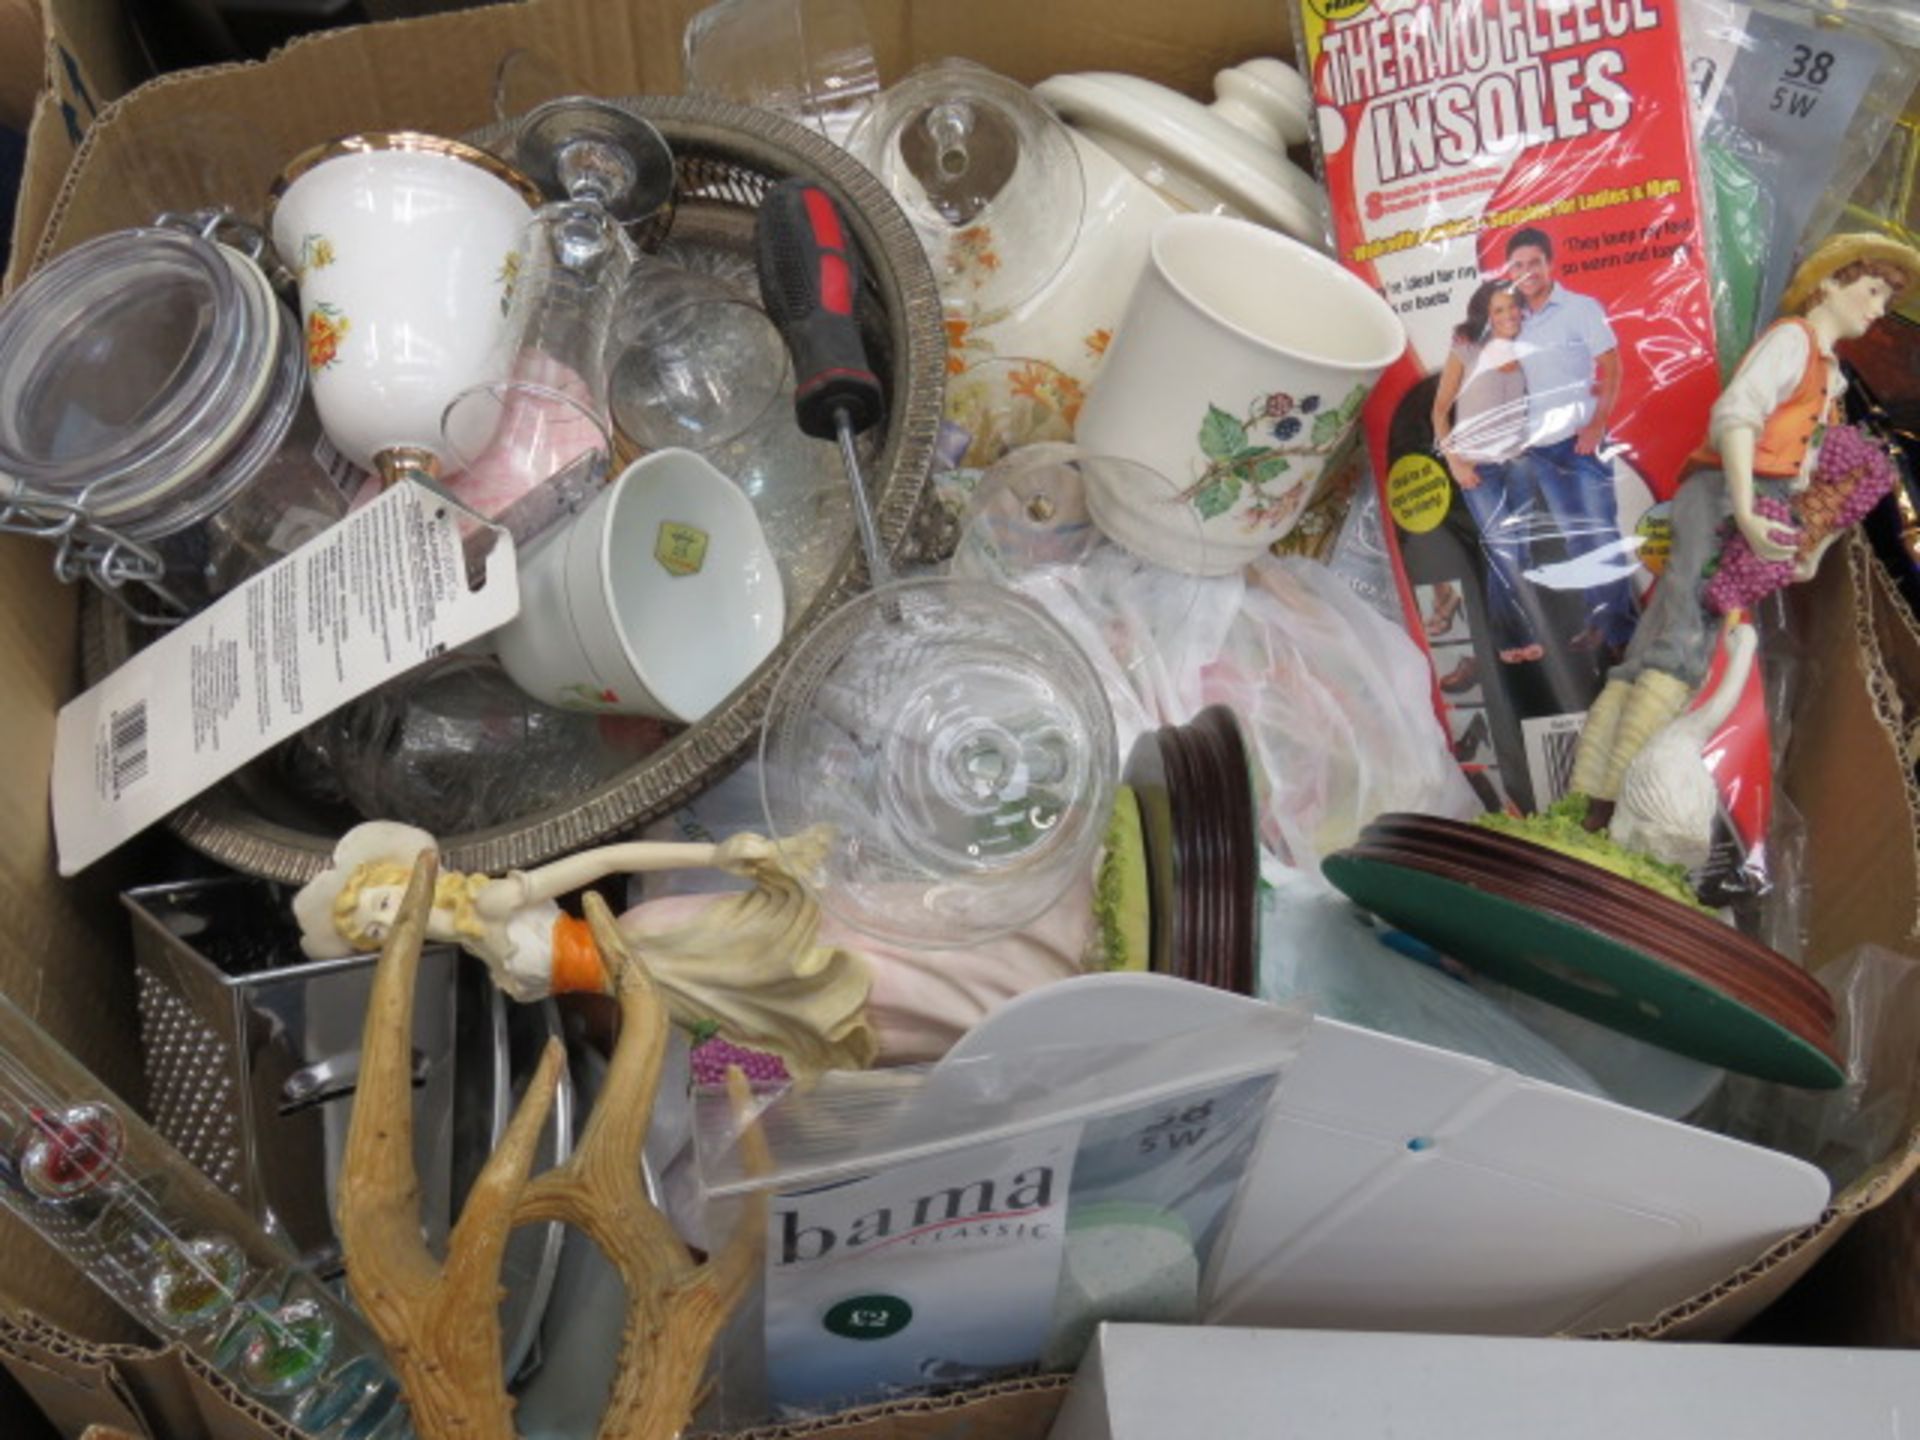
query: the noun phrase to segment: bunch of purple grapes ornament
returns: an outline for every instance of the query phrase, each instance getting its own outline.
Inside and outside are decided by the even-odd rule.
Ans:
[[[1730,523],[1720,555],[1705,582],[1701,597],[1708,609],[1719,615],[1751,607],[1759,600],[1811,573],[1825,547],[1836,537],[1861,520],[1890,493],[1897,477],[1894,462],[1883,444],[1858,426],[1840,425],[1825,432],[1810,485],[1791,502],[1768,498],[1755,499],[1756,514],[1784,529],[1780,542],[1793,541],[1796,552],[1792,560],[1768,561],[1755,554],[1744,535]]]
[[[691,1074],[695,1084],[702,1087],[724,1088],[729,1068],[740,1068],[753,1091],[765,1091],[783,1089],[792,1079],[780,1056],[739,1046],[714,1033],[694,1045],[690,1053]]]
[[[1702,590],[1702,600],[1711,612],[1724,615],[1736,609],[1751,609],[1759,600],[1793,582],[1795,571],[1794,560],[1766,561],[1754,552],[1744,534],[1729,521],[1727,538]],[[1755,513],[1765,520],[1777,522],[1776,534],[1782,544],[1792,538],[1793,516],[1787,501],[1761,498],[1754,502]]]

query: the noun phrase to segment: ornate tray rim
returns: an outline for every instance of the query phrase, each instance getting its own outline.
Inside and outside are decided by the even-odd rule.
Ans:
[[[883,305],[896,341],[887,380],[893,401],[891,423],[870,479],[879,534],[890,553],[899,551],[927,494],[944,399],[945,347],[938,287],[913,228],[883,185],[853,157],[806,128],[764,111],[700,97],[644,96],[618,98],[612,102],[659,125],[671,144],[727,153],[770,173],[805,176],[835,194],[868,261],[869,285]],[[442,863],[457,870],[493,873],[527,867],[647,824],[725,777],[756,742],[773,683],[797,642],[865,584],[852,536],[830,578],[755,675],[714,710],[639,763],[584,794],[507,824],[440,839]],[[165,822],[169,830],[199,853],[243,873],[289,883],[305,883],[328,864],[337,836],[304,832],[257,815],[231,778],[177,810]],[[83,668],[91,685],[132,654],[132,625],[89,589],[83,607]],[[505,122],[477,131],[481,143],[505,133]]]

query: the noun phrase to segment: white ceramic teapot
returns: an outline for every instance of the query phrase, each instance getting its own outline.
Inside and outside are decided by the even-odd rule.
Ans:
[[[1328,231],[1324,193],[1285,153],[1306,140],[1311,109],[1309,90],[1299,75],[1281,60],[1260,57],[1215,75],[1216,101],[1210,106],[1140,77],[1109,73],[1067,74],[1044,81],[1034,91],[1067,126],[1081,163],[1085,196],[1077,244],[1048,285],[1012,309],[990,314],[960,303],[948,308],[949,420],[969,435],[963,463],[983,466],[1020,443],[1070,439],[1084,395],[1147,261],[1149,234],[1159,221],[1188,210],[1241,215],[1324,250]]]

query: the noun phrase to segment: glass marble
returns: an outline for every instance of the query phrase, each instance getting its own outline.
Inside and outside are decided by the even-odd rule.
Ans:
[[[34,1198],[51,1203],[67,1203],[100,1190],[112,1182],[125,1146],[125,1126],[116,1112],[105,1104],[83,1103],[58,1112],[34,1109],[19,1144],[17,1171],[20,1183]]]
[[[247,1389],[264,1396],[288,1396],[310,1385],[322,1374],[333,1349],[335,1330],[333,1318],[313,1299],[300,1299],[261,1313],[244,1326],[245,1342],[234,1375]]]
[[[218,1319],[236,1302],[247,1274],[246,1256],[231,1238],[215,1235],[162,1243],[156,1255],[154,1269],[147,1282],[148,1309],[154,1321],[171,1331],[194,1329]]]

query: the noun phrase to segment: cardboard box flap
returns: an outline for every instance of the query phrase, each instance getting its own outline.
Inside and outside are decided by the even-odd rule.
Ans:
[[[37,1327],[0,1315],[0,1361],[64,1434],[77,1434],[85,1425],[108,1423],[144,1436],[152,1433],[148,1420],[109,1360],[97,1354],[76,1353],[74,1347],[38,1334]]]
[[[600,94],[678,89],[681,28],[700,0],[610,5],[603,0],[530,0],[310,37],[262,63],[164,77],[115,99],[89,56],[80,56],[80,76],[97,111],[76,152],[57,89],[39,100],[12,273],[104,231],[148,221],[156,210],[218,203],[256,210],[280,165],[309,144],[355,130],[414,127],[455,134],[491,121],[493,70],[510,50],[532,48]],[[1919,802],[1909,784],[1906,739],[1914,722],[1898,697],[1920,694],[1920,634],[1875,599],[1872,559],[1853,544],[1793,601],[1808,623],[1809,681],[1782,779],[1819,839],[1811,853],[1813,953],[1831,960],[1861,940],[1913,949],[1920,884],[1913,848]],[[0,782],[0,821],[14,838],[0,862],[0,985],[23,999],[46,1026],[118,1086],[136,1066],[117,912],[98,895],[53,881],[46,845],[46,778],[53,710],[74,691],[74,593],[53,583],[44,545],[0,538],[0,592],[11,622],[0,642],[0,671],[9,681],[0,719],[14,763]],[[944,54],[962,54],[1028,82],[1064,70],[1134,69],[1202,96],[1219,67],[1265,52],[1291,59],[1290,0],[1191,0],[1179,6],[1094,0],[867,1],[884,78]],[[1912,1145],[1842,1193],[1830,1218],[1634,1333],[1724,1333],[1783,1289],[1829,1246],[1856,1213],[1886,1198],[1920,1161]],[[903,1440],[938,1434],[1042,1435],[1057,1395],[1039,1382],[778,1431]],[[28,1299],[76,1332],[106,1334],[119,1316],[31,1237],[1,1232],[1,1292]],[[87,9],[85,0],[53,0],[62,13]],[[238,1427],[267,1422],[235,1410]]]
[[[47,806],[55,710],[73,691],[77,666],[74,594],[52,580],[50,547],[41,542],[11,536],[0,538],[0,593],[7,597],[8,624],[0,628],[0,674],[5,677],[4,725],[10,763],[0,769],[0,832],[9,837],[0,855],[0,988],[119,1095],[138,1099],[145,1092],[134,1036],[135,1003],[124,926],[113,913],[117,876],[112,865],[78,885],[59,885],[54,876]],[[10,1213],[0,1212],[0,1300],[38,1308],[83,1333],[130,1338],[137,1331],[96,1287],[79,1281],[59,1254]]]
[[[627,93],[678,88],[678,24],[672,6],[611,8],[578,0],[530,0],[525,3],[324,32],[293,43],[264,62],[163,75],[102,109],[66,167],[45,96],[29,142],[28,171],[8,283],[45,258],[101,233],[149,221],[158,211],[217,205],[257,215],[273,178],[290,158],[324,140],[361,131],[412,129],[456,135],[493,121],[493,76],[500,61],[514,49],[535,48],[591,90]],[[54,193],[46,194],[48,178],[57,169],[63,174]]]
[[[62,181],[87,130],[102,110],[152,74],[121,5],[91,0],[48,0],[34,19],[37,42],[42,49],[37,99],[30,105],[28,155],[18,196],[13,235],[13,254],[18,255],[41,234]],[[13,44],[13,31],[0,23],[0,39]],[[0,0],[1,11],[18,0]]]
[[[65,108],[71,108],[74,123],[69,130],[83,132],[104,107],[134,89],[154,72],[132,28],[125,6],[90,0],[44,0],[45,38],[49,47],[47,87]]]
[[[1781,787],[1801,808],[1819,839],[1806,847],[1806,879],[1811,892],[1809,954],[1831,961],[1861,943],[1880,943],[1920,954],[1913,942],[1920,915],[1920,862],[1914,850],[1920,831],[1911,760],[1900,740],[1917,717],[1907,714],[1900,695],[1920,696],[1920,638],[1885,622],[1886,609],[1905,610],[1885,584],[1878,564],[1857,530],[1824,564],[1814,580],[1791,593],[1800,698],[1780,776]]]
[[[533,48],[588,90],[609,95],[679,90],[681,35],[699,0],[613,7],[587,0],[531,1],[314,34],[263,62],[166,76],[101,109],[77,154],[42,119],[29,146],[29,185],[23,195],[10,283],[27,267],[96,234],[149,219],[156,211],[218,204],[256,211],[281,164],[312,144],[356,131],[408,128],[455,135],[492,121],[493,72],[512,49]],[[1104,23],[1089,6],[1034,6],[1022,0],[981,0],[965,8],[939,3],[867,6],[885,79],[923,60],[958,53],[1027,81],[1073,69],[1139,69],[1196,94],[1209,94],[1213,72],[1253,54],[1292,55],[1290,16],[1283,1],[1196,0],[1175,10],[1130,9],[1126,24]]]
[[[131,1436],[138,1440],[150,1440],[151,1433],[112,1391],[110,1371],[102,1367],[97,1374],[53,1369],[0,1349],[0,1364],[62,1435],[92,1434],[104,1430],[107,1434]],[[102,1419],[112,1423],[102,1427]]]
[[[999,1383],[945,1396],[906,1400],[737,1433],[732,1440],[829,1440],[927,1440],[944,1437],[980,1436],[1000,1440],[1044,1440],[1068,1391],[1071,1375],[1055,1374]],[[694,1440],[719,1440],[715,1435]]]
[[[42,41],[44,26],[38,0],[0,0],[0,127],[24,131],[30,117],[34,101],[45,86],[44,66],[38,54]]]

